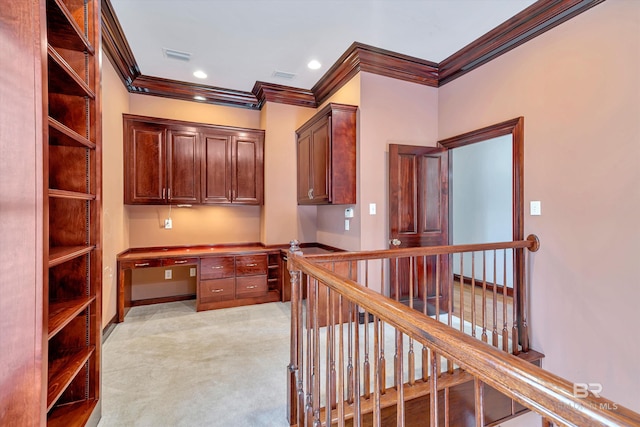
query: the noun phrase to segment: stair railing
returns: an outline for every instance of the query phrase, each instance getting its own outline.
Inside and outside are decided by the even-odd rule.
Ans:
[[[528,240],[499,244],[448,246],[334,254],[304,257],[293,247],[287,262],[291,273],[292,297],[291,348],[288,387],[288,415],[290,424],[299,426],[364,425],[381,426],[392,409],[398,426],[404,426],[409,416],[405,403],[413,399],[428,398],[427,412],[430,425],[461,425],[449,401],[450,390],[461,384],[472,384],[473,410],[476,425],[486,425],[484,400],[492,389],[513,400],[512,408],[521,405],[560,425],[640,426],[640,415],[602,397],[578,395],[573,384],[531,363],[524,355],[524,345],[517,345],[522,336],[512,331],[510,351],[504,351],[505,334],[492,326],[488,332],[485,324],[477,325],[471,320],[471,334],[464,320],[464,306],[461,311],[460,328],[453,324],[453,298],[446,300],[446,309],[441,310],[437,286],[431,296],[425,286],[421,295],[415,272],[421,268],[447,285],[451,270],[441,271],[439,266],[451,261],[453,254],[483,251],[538,249],[538,240],[532,236]],[[410,299],[402,302],[397,291],[394,300],[382,294],[390,292],[392,263],[409,256]],[[497,300],[496,271],[494,266],[494,282],[488,295],[486,273],[481,288],[482,302]],[[419,264],[418,257],[438,256],[435,262]],[[462,300],[468,291],[461,279],[460,293]],[[522,323],[514,322],[515,330],[527,330]],[[420,311],[414,307],[417,301],[424,302]],[[513,300],[517,301],[517,287],[515,283]],[[408,279],[396,271],[398,280]],[[526,297],[526,285],[519,289]],[[474,282],[469,292],[476,292]],[[379,262],[380,266],[371,266],[373,261]],[[459,276],[465,276],[463,265]]]

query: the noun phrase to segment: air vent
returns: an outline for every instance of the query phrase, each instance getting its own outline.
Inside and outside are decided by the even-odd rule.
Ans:
[[[273,73],[273,77],[285,79],[290,80],[292,80],[296,75],[297,74],[288,72],[280,71],[274,71]]]
[[[175,50],[166,48],[162,48],[163,52],[166,57],[172,59],[183,61],[190,61],[191,55],[190,53]]]

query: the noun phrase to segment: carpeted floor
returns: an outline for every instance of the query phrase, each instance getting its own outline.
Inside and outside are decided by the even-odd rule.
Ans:
[[[132,308],[123,323],[117,325],[103,346],[102,371],[102,418],[98,427],[131,426],[286,426],[286,368],[289,357],[289,332],[290,312],[288,304],[274,303],[196,313],[194,300]]]

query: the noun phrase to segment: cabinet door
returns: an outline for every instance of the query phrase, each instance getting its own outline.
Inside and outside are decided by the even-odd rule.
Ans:
[[[125,174],[125,203],[134,204],[157,204],[165,202],[166,181],[165,176],[165,132],[163,127],[133,122],[128,125],[128,135],[125,139],[125,162],[124,166]]]
[[[232,203],[237,204],[261,205],[263,201],[263,147],[262,138],[249,135],[250,136],[233,137],[233,164],[232,169],[233,173],[232,186]]]
[[[202,173],[202,199],[203,203],[232,203],[231,193],[232,189],[231,182],[232,177],[231,162],[232,157],[231,152],[231,136],[210,134],[203,134]]]
[[[297,196],[298,204],[305,204],[309,202],[310,198],[311,182],[310,183],[311,170],[310,165],[311,131],[309,130],[298,136],[297,145]]]
[[[172,129],[167,132],[167,140],[168,152],[167,161],[168,165],[167,176],[168,185],[167,194],[167,200],[171,203],[200,203],[200,173],[201,167],[199,159],[198,144],[198,133],[194,130]]]
[[[312,187],[311,199],[312,203],[323,203],[330,200],[329,188],[331,183],[329,182],[330,176],[330,125],[328,117],[323,119],[311,128],[311,189]]]

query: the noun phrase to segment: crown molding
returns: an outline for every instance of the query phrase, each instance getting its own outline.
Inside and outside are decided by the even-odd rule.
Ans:
[[[600,3],[605,0],[540,0],[444,60],[438,64],[439,76],[439,85],[441,86],[471,71],[513,49]]]
[[[253,87],[252,92],[258,100],[260,109],[265,102],[273,102],[305,107],[316,108],[317,105],[315,96],[311,90],[297,88],[265,82],[257,81]]]
[[[251,92],[246,92],[142,75],[112,6],[110,0],[102,0],[102,35],[104,50],[129,92],[192,101],[196,95],[205,98],[200,102],[260,110],[266,101],[315,108],[323,103],[358,73],[362,71],[428,86],[439,87],[454,80],[600,3],[605,0],[540,0],[441,62],[437,63],[354,42],[346,51],[310,90],[257,81]]]
[[[318,82],[311,90],[315,95],[318,105],[325,101],[360,71],[368,72],[384,76],[425,85],[438,87],[438,71],[436,63],[363,44],[355,41]]]

